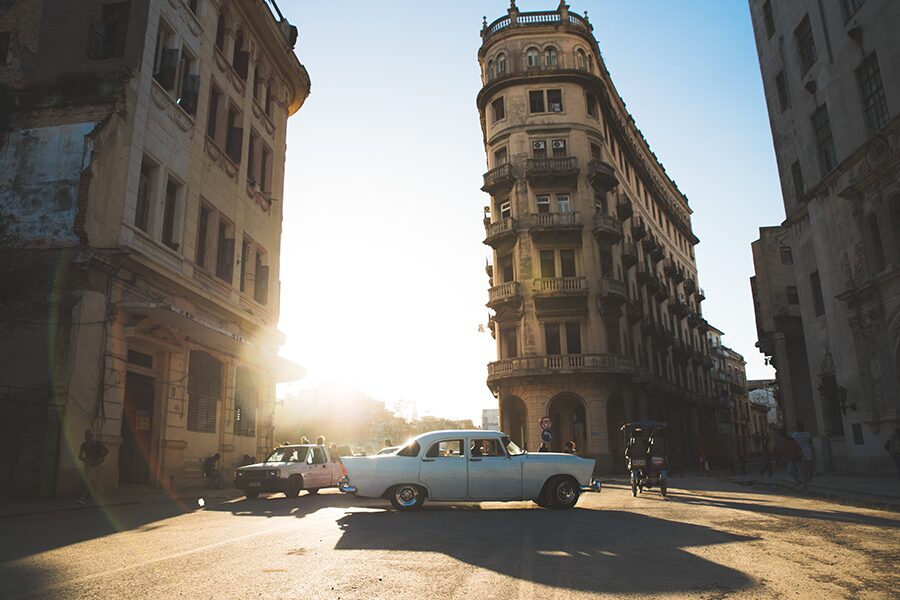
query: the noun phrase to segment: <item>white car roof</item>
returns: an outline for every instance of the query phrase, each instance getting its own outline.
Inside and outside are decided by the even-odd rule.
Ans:
[[[421,444],[430,442],[435,439],[449,439],[462,437],[489,438],[499,438],[507,434],[494,430],[485,430],[475,429],[473,430],[440,430],[423,433],[413,438]]]

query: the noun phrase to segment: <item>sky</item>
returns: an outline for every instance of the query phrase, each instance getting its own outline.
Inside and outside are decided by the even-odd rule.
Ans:
[[[486,261],[491,252],[483,243],[482,209],[490,198],[480,190],[486,161],[475,98],[481,86],[477,57],[483,15],[489,22],[507,13],[508,1],[486,0],[365,2],[348,0],[331,9],[329,3],[281,0],[282,13],[300,30],[295,51],[311,76],[311,94],[302,109],[289,119],[281,267],[281,329],[288,337],[280,353],[306,368],[309,376],[292,386],[280,386],[279,395],[322,385],[351,386],[392,406],[401,401],[414,405],[417,413],[480,421],[481,409],[497,407],[486,385],[486,363],[496,359],[494,339],[478,328],[488,320]],[[748,379],[774,377],[755,347],[756,332],[749,278],[753,272],[750,243],[758,237],[758,228],[783,222],[784,213],[747,1],[692,0],[570,1],[572,12],[587,11],[611,78],[646,139],[690,203],[694,233],[702,240],[696,249],[700,286],[705,289],[704,316],[725,334],[724,342],[746,358]],[[520,1],[520,12],[556,9],[557,1]]]

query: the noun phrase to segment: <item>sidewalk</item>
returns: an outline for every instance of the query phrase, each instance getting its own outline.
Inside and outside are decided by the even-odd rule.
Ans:
[[[811,482],[804,487],[798,485],[789,477],[784,469],[776,469],[774,476],[760,476],[757,469],[750,470],[748,465],[748,475],[737,475],[726,477],[730,481],[746,485],[765,486],[772,486],[790,490],[800,495],[812,495],[823,496],[852,503],[858,503],[900,510],[900,479],[896,475],[886,476],[858,476],[835,474],[826,474],[814,475]]]
[[[205,504],[211,501],[225,501],[242,495],[240,490],[227,486],[221,490],[200,488],[184,490],[169,494],[162,490],[146,488],[121,491],[103,498],[99,501],[90,501],[84,504],[79,504],[74,500],[47,500],[10,504],[0,504],[0,519],[33,515],[122,506],[173,502],[181,504],[187,511],[198,508],[198,500],[203,497]]]

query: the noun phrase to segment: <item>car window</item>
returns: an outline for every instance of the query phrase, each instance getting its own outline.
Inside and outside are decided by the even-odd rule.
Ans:
[[[396,454],[397,456],[412,457],[417,457],[420,451],[420,446],[418,442],[411,440],[404,445]]]
[[[324,450],[322,447],[316,447],[312,449],[312,453],[313,457],[312,464],[323,464],[327,462]]]
[[[307,448],[294,448],[291,452],[287,453],[285,460],[288,462],[302,462],[306,460],[307,452]]]
[[[514,456],[524,454],[524,451],[511,441],[509,437],[504,436],[502,439],[503,444],[507,451],[510,456]]]
[[[425,455],[430,458],[459,458],[463,457],[463,440],[459,439],[444,440],[434,443]]]
[[[500,456],[505,457],[506,455],[497,439],[472,439],[470,446],[470,456],[475,457],[496,457]]]

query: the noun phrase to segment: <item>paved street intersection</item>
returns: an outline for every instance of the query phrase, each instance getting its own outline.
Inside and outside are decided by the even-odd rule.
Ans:
[[[667,500],[653,490],[635,499],[623,484],[607,484],[601,494],[586,494],[573,511],[547,511],[528,503],[429,504],[419,513],[397,514],[387,502],[362,500],[330,492],[288,500],[279,494],[252,500],[209,501],[204,509],[172,503],[138,504],[0,519],[0,578],[5,598],[95,598],[102,597],[179,598],[570,598],[616,596],[691,598],[751,597],[832,598],[889,598],[899,587],[896,566],[900,560],[900,515],[893,512],[848,507],[824,501],[785,496],[716,480],[678,479]]]

